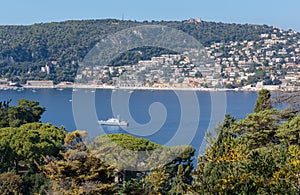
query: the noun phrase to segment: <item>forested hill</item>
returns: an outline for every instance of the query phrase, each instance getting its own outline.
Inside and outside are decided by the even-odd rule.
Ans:
[[[65,81],[73,81],[79,63],[93,46],[100,40],[106,36],[126,28],[139,25],[152,24],[165,25],[182,30],[194,37],[206,46],[210,45],[213,42],[223,42],[249,40],[259,40],[261,34],[273,32],[273,28],[265,25],[251,25],[229,24],[209,22],[169,21],[156,21],[148,22],[126,21],[111,19],[103,20],[68,21],[56,23],[36,24],[28,26],[0,26],[0,78],[4,77],[22,83],[29,79],[50,79],[56,82]],[[50,74],[41,72],[41,68],[47,64],[50,68]]]

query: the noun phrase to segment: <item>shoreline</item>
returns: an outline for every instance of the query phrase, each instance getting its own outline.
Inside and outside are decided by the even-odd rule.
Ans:
[[[193,87],[120,87],[114,86],[92,85],[79,85],[73,84],[75,85],[65,85],[43,86],[26,86],[26,85],[19,87],[5,86],[7,87],[1,86],[0,85],[0,90],[19,90],[23,88],[24,89],[99,89],[120,90],[150,90],[155,91],[153,90],[170,91],[207,91],[212,92],[233,91],[243,91],[256,92],[265,89],[275,92],[278,91],[289,91],[287,92],[299,90],[297,88],[293,87],[285,87],[283,88],[279,86],[262,86],[264,87],[238,88],[233,89],[225,88],[215,88]]]

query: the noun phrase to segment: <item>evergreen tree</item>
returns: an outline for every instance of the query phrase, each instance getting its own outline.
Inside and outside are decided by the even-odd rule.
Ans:
[[[86,134],[82,131],[77,131],[70,133],[66,136],[65,141],[66,148],[60,153],[62,157],[60,158],[55,158],[49,157],[45,158],[46,165],[40,167],[43,172],[47,178],[51,180],[50,187],[50,193],[59,194],[72,194],[76,195],[91,194],[113,194],[115,191],[115,172],[113,166],[108,165],[99,158],[95,157],[84,145],[82,141]]]
[[[258,112],[269,109],[272,109],[272,105],[270,100],[271,96],[271,94],[269,90],[266,90],[264,89],[258,92],[258,98],[255,105],[254,112]]]
[[[39,102],[31,101],[23,99],[20,99],[17,106],[10,106],[9,104],[12,100],[8,101],[0,102],[0,128],[7,127],[18,127],[24,124],[28,123],[39,122],[40,119],[43,113],[45,112],[45,108],[39,105]]]
[[[193,187],[194,191],[201,194],[297,194],[300,190],[300,156],[299,133],[298,116],[285,122],[280,117],[280,112],[273,109],[250,114],[244,119],[236,122],[226,115],[225,121],[217,128],[218,136],[211,139],[210,146],[206,151],[204,155],[199,156],[198,161],[198,169],[194,172],[195,180]]]
[[[65,135],[65,129],[60,129],[50,124],[32,123],[28,123],[30,124],[25,124],[18,128],[6,128],[0,129],[0,153],[2,154],[0,157],[0,171],[14,170],[19,174],[20,169],[24,172],[36,171],[36,163],[41,164],[42,162],[42,156],[57,156],[62,146]]]

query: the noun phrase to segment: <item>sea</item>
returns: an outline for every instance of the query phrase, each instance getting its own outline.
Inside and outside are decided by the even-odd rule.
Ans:
[[[70,132],[76,130],[86,130],[92,138],[103,134],[122,133],[129,134],[148,139],[156,143],[169,146],[182,145],[191,145],[196,149],[198,154],[202,150],[206,140],[205,135],[210,134],[214,135],[214,130],[224,118],[225,114],[230,114],[238,120],[245,118],[247,114],[252,113],[257,97],[257,92],[237,91],[194,91],[150,90],[122,90],[100,89],[26,89],[22,90],[0,90],[0,101],[12,100],[11,105],[17,105],[18,99],[27,99],[33,101],[37,101],[47,109],[40,120],[44,123],[50,123],[58,127],[64,126],[66,130]],[[98,124],[97,120],[107,120],[112,117],[121,119],[129,122],[129,127],[118,127],[102,126]]]

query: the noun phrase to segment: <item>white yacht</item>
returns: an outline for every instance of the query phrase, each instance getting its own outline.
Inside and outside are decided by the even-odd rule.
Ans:
[[[106,120],[101,120],[97,122],[101,125],[114,126],[127,126],[130,124],[126,121],[122,121],[119,119],[119,115],[117,118],[111,118],[105,121]]]

